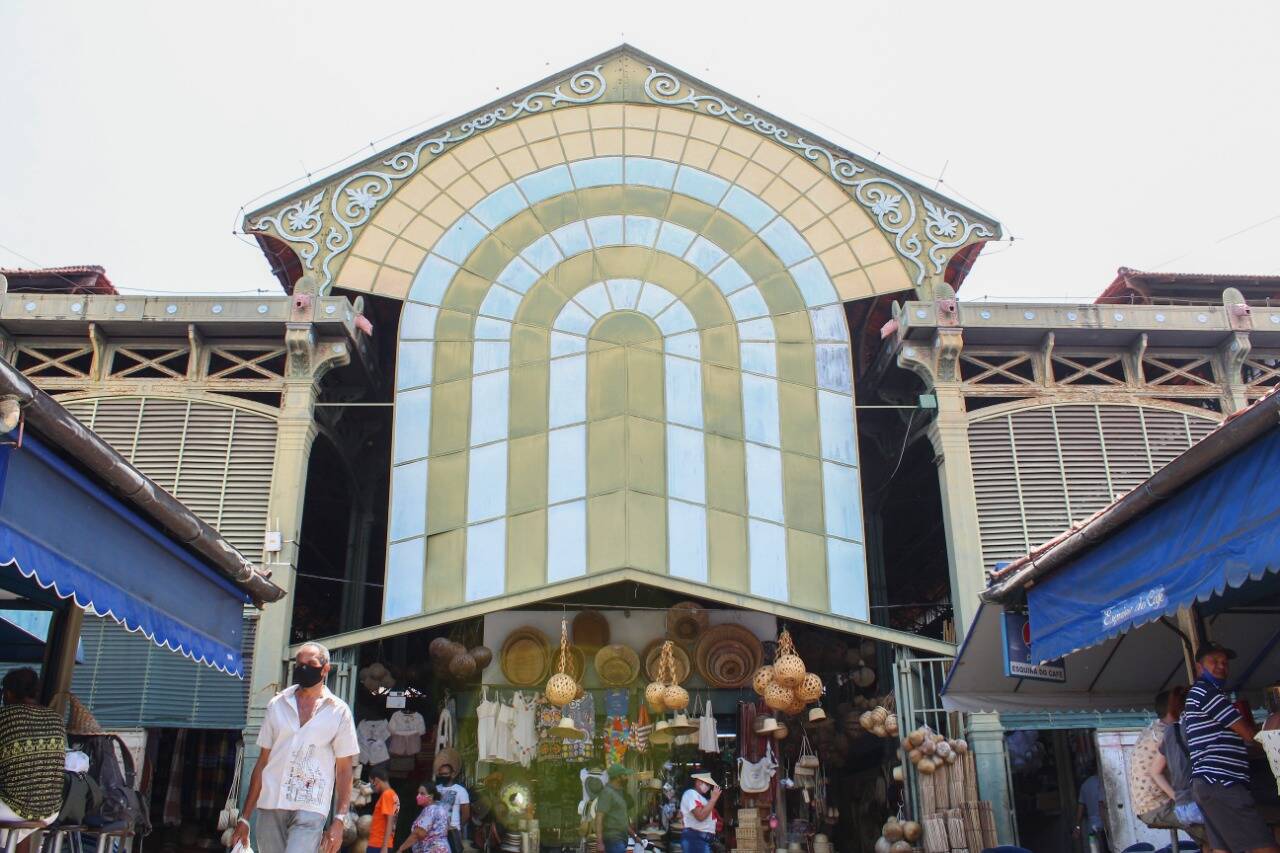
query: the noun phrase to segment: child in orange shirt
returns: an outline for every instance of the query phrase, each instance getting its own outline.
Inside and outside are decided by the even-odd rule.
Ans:
[[[394,834],[399,808],[399,797],[390,787],[386,771],[378,766],[369,771],[370,782],[377,799],[373,813],[367,853],[388,853],[394,850]]]

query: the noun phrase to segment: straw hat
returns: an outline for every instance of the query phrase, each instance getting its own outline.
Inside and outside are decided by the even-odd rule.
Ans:
[[[447,765],[451,767],[455,774],[460,771],[462,766],[459,752],[454,747],[447,747],[436,751],[433,761],[433,776],[437,774],[443,765]]]
[[[69,698],[69,718],[67,726],[67,733],[73,735],[100,735],[105,733],[101,726],[91,713],[74,694],[67,694]]]
[[[668,637],[681,642],[693,642],[706,628],[709,618],[707,611],[696,602],[686,601],[675,605],[669,609],[666,621]]]
[[[769,716],[765,716],[757,719],[755,726],[755,733],[763,735],[766,734],[772,734],[779,729],[778,721],[774,718]]]
[[[665,720],[659,720],[654,726],[649,738],[651,743],[662,744],[669,744],[674,738],[674,734],[670,729],[670,724]]]
[[[827,720],[827,716],[824,709],[820,706],[816,706],[811,708],[808,714],[808,722],[815,723]]]
[[[691,774],[690,779],[696,781],[702,781],[713,786],[718,786],[718,784],[709,772],[700,772],[698,773]]]
[[[602,680],[610,686],[624,686],[634,681],[640,673],[640,660],[636,652],[630,648],[621,644],[611,644],[599,650],[595,658],[595,667]]]
[[[691,723],[686,715],[682,712],[677,712],[673,717],[668,727],[668,731],[674,736],[690,734],[698,731],[698,725]]]
[[[560,720],[548,733],[552,736],[568,740],[578,740],[585,738],[585,733],[577,727],[572,718],[564,715]]]

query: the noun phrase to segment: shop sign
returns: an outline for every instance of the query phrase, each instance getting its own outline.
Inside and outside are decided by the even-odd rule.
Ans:
[[[1055,682],[1066,682],[1065,664],[1062,658],[1042,664],[1033,659],[1031,648],[1031,639],[1028,614],[1004,611],[1002,617],[1004,673],[1007,677]]]

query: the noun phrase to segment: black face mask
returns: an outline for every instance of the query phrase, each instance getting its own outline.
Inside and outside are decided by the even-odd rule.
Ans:
[[[313,687],[320,683],[323,679],[323,668],[303,665],[295,666],[293,677],[294,683],[303,688],[308,688]]]
[[[435,782],[438,787],[445,787],[451,784],[451,777],[444,775],[439,775],[435,777]]]

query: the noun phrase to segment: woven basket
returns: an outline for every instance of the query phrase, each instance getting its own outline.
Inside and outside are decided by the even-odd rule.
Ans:
[[[101,726],[91,713],[74,694],[67,694],[69,699],[69,718],[67,726],[67,733],[73,735],[100,735],[105,733]]]
[[[767,688],[773,679],[773,669],[771,665],[766,665],[757,669],[753,675],[752,684],[753,688],[758,695],[764,696]]]
[[[773,680],[784,687],[793,688],[799,686],[806,673],[804,663],[798,655],[790,654],[779,657],[773,665]]]

